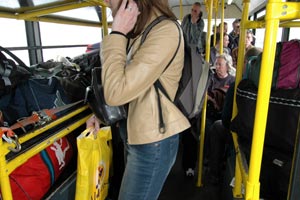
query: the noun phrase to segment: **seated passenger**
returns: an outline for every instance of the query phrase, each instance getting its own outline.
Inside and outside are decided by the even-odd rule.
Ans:
[[[220,33],[217,33],[216,36],[216,45],[212,47],[211,46],[210,53],[210,64],[213,65],[216,59],[217,55],[221,54],[220,53]],[[223,53],[226,53],[230,55],[231,53],[230,49],[228,47],[229,42],[229,38],[227,33],[224,33],[223,38]]]
[[[208,96],[207,119],[210,124],[210,122],[212,123],[216,120],[220,119],[220,115],[219,114],[222,110],[223,104],[221,100],[222,100],[222,93],[224,97],[230,84],[235,81],[235,77],[233,76],[229,73],[230,69],[232,69],[232,60],[231,56],[225,53],[225,54],[218,55],[214,64],[215,72],[212,76],[210,80],[207,92]]]
[[[219,182],[223,164],[226,159],[226,153],[229,150],[225,147],[233,147],[231,134],[230,131],[230,126],[232,113],[234,93],[234,88],[235,82],[232,82],[226,94],[224,106],[222,112],[221,120],[216,120],[213,124],[209,129],[206,135],[208,139],[210,148],[209,151],[210,152],[208,165],[209,169],[209,182],[213,184],[218,184]],[[250,57],[259,55],[262,51],[262,49],[257,47],[253,47],[247,51],[245,55],[245,64],[243,70],[243,74],[245,74],[246,64]]]
[[[254,40],[254,35],[251,30],[249,30],[246,32],[245,47],[245,52],[246,54],[247,50],[251,49],[253,47],[252,43]],[[236,68],[238,59],[238,47],[234,48],[236,49],[233,49],[231,54],[232,56],[233,63],[233,67]]]

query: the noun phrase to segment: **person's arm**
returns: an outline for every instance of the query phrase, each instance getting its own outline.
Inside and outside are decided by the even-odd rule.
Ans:
[[[118,34],[112,34],[107,36],[103,39],[101,52],[102,68],[102,81],[104,89],[104,94],[106,102],[110,105],[122,105],[131,101],[147,91],[161,75],[172,57],[176,51],[179,40],[179,32],[175,23],[168,20],[164,20],[154,27],[148,35],[145,41],[133,56],[129,63],[127,63],[126,47],[127,43],[127,38]],[[135,41],[135,45],[139,45],[140,40]],[[183,45],[181,45],[181,49],[183,52]]]

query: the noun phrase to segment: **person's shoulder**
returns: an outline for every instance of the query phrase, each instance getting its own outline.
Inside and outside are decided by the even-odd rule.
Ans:
[[[191,16],[191,14],[187,14],[183,17],[186,18],[190,18]]]
[[[148,37],[154,36],[156,37],[158,35],[162,36],[166,36],[170,37],[170,33],[178,33],[179,29],[180,31],[180,26],[176,21],[172,19],[173,20],[164,20],[154,26],[149,33],[149,35]],[[173,34],[171,35],[175,37],[179,37],[175,35],[177,34]]]
[[[230,80],[230,84],[231,83],[235,82],[235,76],[234,76],[230,74],[229,73],[228,78]]]
[[[232,31],[227,35],[231,36],[234,35],[234,31]]]

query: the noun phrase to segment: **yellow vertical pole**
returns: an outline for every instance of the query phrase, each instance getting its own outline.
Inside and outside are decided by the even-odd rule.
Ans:
[[[104,7],[103,5],[102,10],[102,28],[103,34],[104,36],[108,35],[108,30],[107,15],[107,7]]]
[[[7,169],[6,159],[5,155],[7,151],[6,151],[2,148],[4,148],[3,142],[1,137],[0,142],[0,185],[2,198],[6,200],[12,200],[12,193],[9,178],[9,173]],[[0,135],[2,135],[2,130],[0,129],[1,134]]]
[[[223,54],[223,40],[224,36],[223,38],[224,32],[224,6],[225,8],[224,4],[224,0],[222,0],[221,5],[221,20],[220,35],[220,54]]]
[[[245,23],[248,19],[248,15],[250,3],[250,0],[244,0],[243,3],[242,19],[241,20],[240,31],[238,53],[238,58],[236,74],[236,81],[234,82],[238,83],[241,81],[242,77],[243,67],[243,63],[245,52],[245,46],[246,32]],[[241,198],[242,196],[242,180],[241,167],[243,166],[240,166],[238,157],[240,152],[239,151],[238,140],[237,135],[236,133],[232,133],[233,141],[234,141],[235,151],[237,152],[235,164],[235,185],[233,189],[233,196],[236,198]],[[237,115],[236,97],[236,93],[237,85],[239,84],[235,84],[235,89],[232,119]]]
[[[182,0],[180,0],[179,11],[180,15],[179,16],[180,21],[182,21],[183,17],[183,11]]]
[[[216,39],[217,25],[218,9],[218,0],[213,0],[213,4],[214,18],[214,28],[213,33],[214,31],[213,44],[211,45],[215,46],[216,44]]]
[[[198,166],[199,166],[197,182],[196,186],[199,187],[203,185],[202,181],[203,163],[203,153],[204,145],[205,133],[206,117],[206,113],[207,97],[207,93],[204,98],[202,113],[201,118],[200,138],[199,153]],[[205,2],[207,2],[206,6],[209,8],[207,9],[208,15],[208,22],[206,40],[206,48],[205,59],[208,63],[209,62],[210,54],[210,40],[211,24],[212,16],[213,0],[208,0]]]
[[[277,34],[279,26],[279,20],[277,17],[281,10],[280,5],[281,0],[269,0],[266,7],[266,14],[265,18],[266,22],[264,44],[264,50],[262,54],[262,60],[260,72],[258,92],[257,99],[255,117],[253,134],[251,152],[249,171],[249,178],[247,182],[246,191],[246,200],[258,200],[260,192],[260,185],[259,181],[261,165],[265,133],[269,104],[270,92],[271,88],[272,76],[275,55],[276,43]]]

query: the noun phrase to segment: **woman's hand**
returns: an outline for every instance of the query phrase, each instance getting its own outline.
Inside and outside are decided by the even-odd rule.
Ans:
[[[97,133],[99,131],[100,127],[100,123],[98,119],[97,119],[95,115],[92,115],[86,122],[86,128],[91,128],[95,131],[92,132]]]
[[[137,19],[137,18],[140,13],[137,6],[136,2],[133,0],[128,0],[128,4],[126,9],[126,6],[127,0],[123,0],[121,5],[114,18],[112,26],[112,31],[117,31],[122,33],[126,35],[133,29],[136,23]]]

